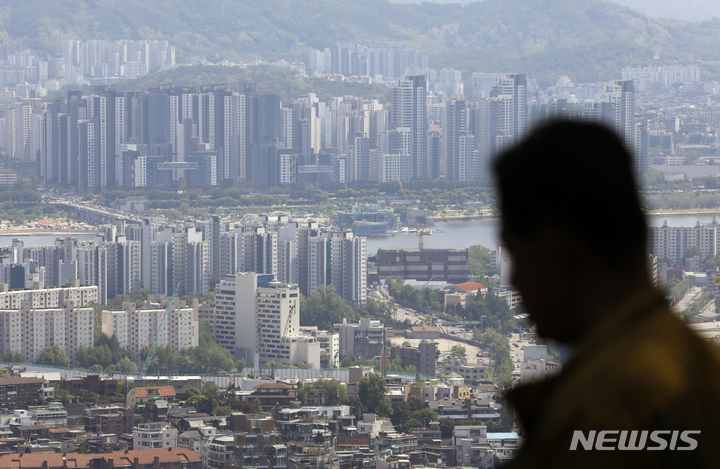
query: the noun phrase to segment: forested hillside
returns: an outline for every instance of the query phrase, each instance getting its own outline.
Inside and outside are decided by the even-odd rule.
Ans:
[[[197,86],[215,83],[223,83],[228,85],[229,89],[241,90],[244,84],[253,83],[260,87],[267,87],[278,93],[282,101],[287,102],[309,93],[315,93],[322,101],[334,96],[352,95],[370,99],[377,98],[384,102],[390,101],[390,89],[386,86],[374,84],[370,85],[353,82],[330,81],[320,78],[299,78],[294,71],[284,68],[268,65],[261,65],[245,68],[210,65],[181,66],[171,70],[148,75],[124,82],[117,87],[120,91],[143,90],[150,86],[168,83],[179,83],[185,86]]]
[[[60,53],[62,39],[166,39],[177,47],[179,63],[205,58],[210,61],[263,58],[268,60],[305,58],[309,47],[321,49],[338,41],[367,43],[380,42],[402,42],[429,52],[432,68],[453,67],[466,71],[524,71],[546,83],[561,74],[568,74],[577,82],[617,78],[621,66],[648,64],[656,52],[664,58],[720,60],[720,19],[698,23],[650,17],[606,0],[488,0],[467,4],[398,4],[383,0],[205,0],[78,0],[71,2],[56,0],[6,0],[0,8],[0,32],[6,42],[21,42],[39,53]]]

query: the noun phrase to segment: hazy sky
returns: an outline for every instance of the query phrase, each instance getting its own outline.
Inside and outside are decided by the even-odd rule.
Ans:
[[[660,17],[672,17],[694,21],[708,20],[716,17],[720,17],[720,1],[716,0],[686,0],[682,1],[676,0],[617,0],[614,2],[629,7],[644,14]],[[429,1],[439,3],[456,3],[465,4],[470,3],[474,0],[389,0],[396,3],[421,3],[421,1]]]

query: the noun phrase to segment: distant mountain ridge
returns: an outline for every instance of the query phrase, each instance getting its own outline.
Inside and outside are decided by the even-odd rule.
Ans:
[[[669,59],[720,61],[720,20],[693,23],[671,19],[650,17],[606,0],[487,0],[466,5],[426,3],[418,4],[399,4],[384,0],[205,0],[78,0],[71,2],[56,0],[6,0],[0,8],[0,33],[5,42],[21,42],[39,53],[60,53],[63,39],[164,39],[176,46],[179,63],[198,60],[305,59],[309,47],[321,49],[337,42],[401,42],[429,52],[432,68],[450,67],[470,71],[521,71],[547,83],[565,73],[578,82],[618,79],[621,66],[650,64],[655,53]]]
[[[685,0],[681,2],[677,0],[615,0],[615,3],[628,7],[643,14],[658,17],[669,17],[691,21],[706,21],[720,16],[720,3],[716,0]],[[404,4],[428,2],[445,4],[450,3],[457,3],[464,5],[478,1],[479,0],[389,0],[394,3]]]

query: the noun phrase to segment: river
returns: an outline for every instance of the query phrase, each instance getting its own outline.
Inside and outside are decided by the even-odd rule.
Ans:
[[[429,248],[466,248],[472,245],[479,244],[495,250],[499,237],[499,219],[488,219],[484,220],[437,222],[433,228],[436,232],[429,236],[424,236],[424,247]],[[418,244],[418,233],[398,233],[391,237],[385,238],[368,238],[368,255],[374,255],[379,248],[391,249],[396,248],[416,248]],[[714,216],[720,217],[720,213],[708,213],[692,215],[651,215],[648,219],[649,226],[661,226],[666,219],[670,226],[694,226],[698,220],[703,224],[712,222]]]
[[[433,228],[434,232],[431,236],[424,236],[424,247],[429,248],[466,248],[472,245],[479,244],[494,250],[498,240],[499,219],[488,219],[484,220],[437,222]],[[373,238],[368,238],[368,255],[375,255],[378,248],[414,248],[418,246],[418,237],[416,233],[396,233],[393,237]],[[649,226],[661,226],[666,219],[670,226],[694,226],[696,222],[710,223],[716,215],[720,218],[720,212],[694,215],[653,215],[649,217]],[[44,235],[16,236],[10,235],[0,235],[0,246],[10,246],[13,238],[22,238],[26,246],[53,245],[56,238],[62,236]],[[70,235],[80,240],[91,240],[96,238],[93,234]]]

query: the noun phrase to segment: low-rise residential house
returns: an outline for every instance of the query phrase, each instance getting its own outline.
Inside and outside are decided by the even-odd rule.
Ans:
[[[207,444],[207,468],[221,469],[252,468],[285,469],[287,462],[286,458],[287,450],[280,434],[273,432],[262,434],[251,434],[239,433],[232,435],[223,435],[212,438]]]
[[[0,456],[0,467],[27,469],[94,469],[98,468],[107,469],[146,468],[179,469],[202,469],[200,454],[192,450],[177,448],[136,450],[100,454],[58,453],[39,453],[5,454]]]
[[[371,448],[371,437],[369,434],[351,433],[346,434],[341,434],[336,437],[336,451],[355,451],[364,448]]]
[[[32,425],[31,417],[28,411],[20,409],[15,409],[11,415],[6,415],[0,416],[0,428],[8,428],[12,425]]]
[[[127,393],[126,402],[129,407],[133,408],[144,405],[153,399],[159,399],[170,400],[176,398],[176,392],[172,386],[153,386],[151,387],[134,387]]]
[[[518,433],[510,432],[506,432],[502,433],[487,433],[487,442],[492,445],[495,451],[495,456],[500,462],[501,466],[504,465],[514,458],[519,448],[519,437]]]
[[[455,448],[452,443],[452,439],[436,439],[431,442],[424,444],[423,447],[427,455],[433,454],[434,455],[438,455],[442,463],[438,463],[437,465],[443,465],[447,467],[454,467],[456,464],[456,455]]]
[[[452,387],[457,386],[463,386],[465,382],[464,377],[457,373],[453,372],[449,372],[444,378],[445,384]]]
[[[129,382],[129,384],[139,387],[156,387],[161,385],[166,386],[171,386],[175,391],[175,396],[178,398],[183,398],[187,397],[187,387],[191,386],[196,389],[201,389],[203,384],[202,376],[161,376],[146,377],[144,378],[132,378]]]
[[[315,419],[334,420],[342,422],[343,427],[353,426],[355,417],[350,412],[350,406],[346,405],[340,405],[336,406],[306,406],[295,409],[289,408],[283,409],[279,411],[279,418],[276,423],[287,422],[299,422],[308,419]]]
[[[447,397],[452,397],[452,387],[445,385],[439,385],[437,383],[429,385],[414,385],[411,387],[409,395],[417,397],[424,402],[429,402],[437,400],[441,400]]]
[[[54,402],[46,406],[30,406],[28,410],[31,418],[36,424],[45,425],[49,427],[67,427],[68,413],[63,407],[62,403]]]
[[[377,437],[380,432],[394,432],[394,427],[389,419],[381,418],[378,417],[374,414],[364,414],[363,420],[358,422],[356,427],[359,434],[368,434],[372,438]]]
[[[131,433],[136,423],[143,420],[142,416],[134,414],[134,409],[123,406],[101,406],[99,407],[91,407],[85,409],[83,415],[85,430],[92,433],[99,434],[114,434]]]
[[[179,420],[176,426],[180,433],[194,429],[198,429],[202,427],[210,426],[215,428],[219,431],[230,430],[229,418],[226,416],[209,416],[205,413],[204,416],[198,415],[182,418]]]
[[[496,419],[500,418],[502,407],[503,406],[490,399],[467,398],[463,400],[450,399],[439,401],[435,401],[428,403],[429,407],[437,414],[440,419],[447,418],[458,420],[479,420]]]
[[[83,448],[90,453],[111,453],[113,452],[129,450],[131,445],[127,440],[121,439],[119,435],[102,435],[102,436],[94,438],[85,439],[79,447]],[[67,443],[73,443],[78,440],[74,440]]]
[[[168,421],[168,414],[170,407],[170,405],[168,401],[164,399],[154,399],[145,404],[143,411],[145,421],[149,422]]]
[[[456,373],[462,377],[467,382],[477,384],[479,381],[487,380],[486,368],[484,365],[476,363],[470,363],[464,358],[459,358],[453,357],[446,359],[444,365],[447,373]]]
[[[276,421],[270,413],[261,413],[247,414],[240,412],[233,412],[228,418],[229,431],[230,430],[237,433],[241,432],[250,433],[272,433],[276,427]]]
[[[455,426],[453,430],[453,438],[456,456],[456,465],[461,466],[471,466],[483,469],[493,469],[495,452],[493,446],[488,442],[487,435],[487,427],[484,425],[474,425],[470,426]]]
[[[148,449],[176,447],[178,442],[178,430],[165,423],[156,422],[154,423],[146,423],[140,424],[134,428],[132,433],[133,439],[133,449]]]
[[[40,399],[49,400],[54,398],[54,388],[48,386],[48,382],[45,378],[26,377],[28,378],[0,376],[0,407],[17,409],[18,408],[26,408],[33,401]]]
[[[248,398],[248,400],[253,401],[257,398],[263,407],[268,407],[278,406],[285,407],[289,406],[291,402],[297,400],[297,394],[294,387],[283,383],[265,383],[253,387],[254,391]]]
[[[75,396],[79,395],[80,391],[88,391],[100,395],[112,395],[118,392],[118,380],[114,378],[105,378],[98,375],[88,375],[86,376],[77,376],[64,379],[59,385],[60,389],[64,390]]]
[[[394,432],[380,432],[374,441],[374,449],[377,456],[381,458],[396,455],[406,454],[413,451],[417,450],[418,444],[417,436],[412,434],[399,433],[392,431]]]
[[[352,451],[340,451],[336,452],[338,459],[339,469],[375,469],[376,459],[374,449],[370,448],[360,448]]]
[[[48,427],[44,425],[11,425],[10,428],[15,437],[24,439],[28,442],[33,442],[39,439],[47,439],[49,435]]]

